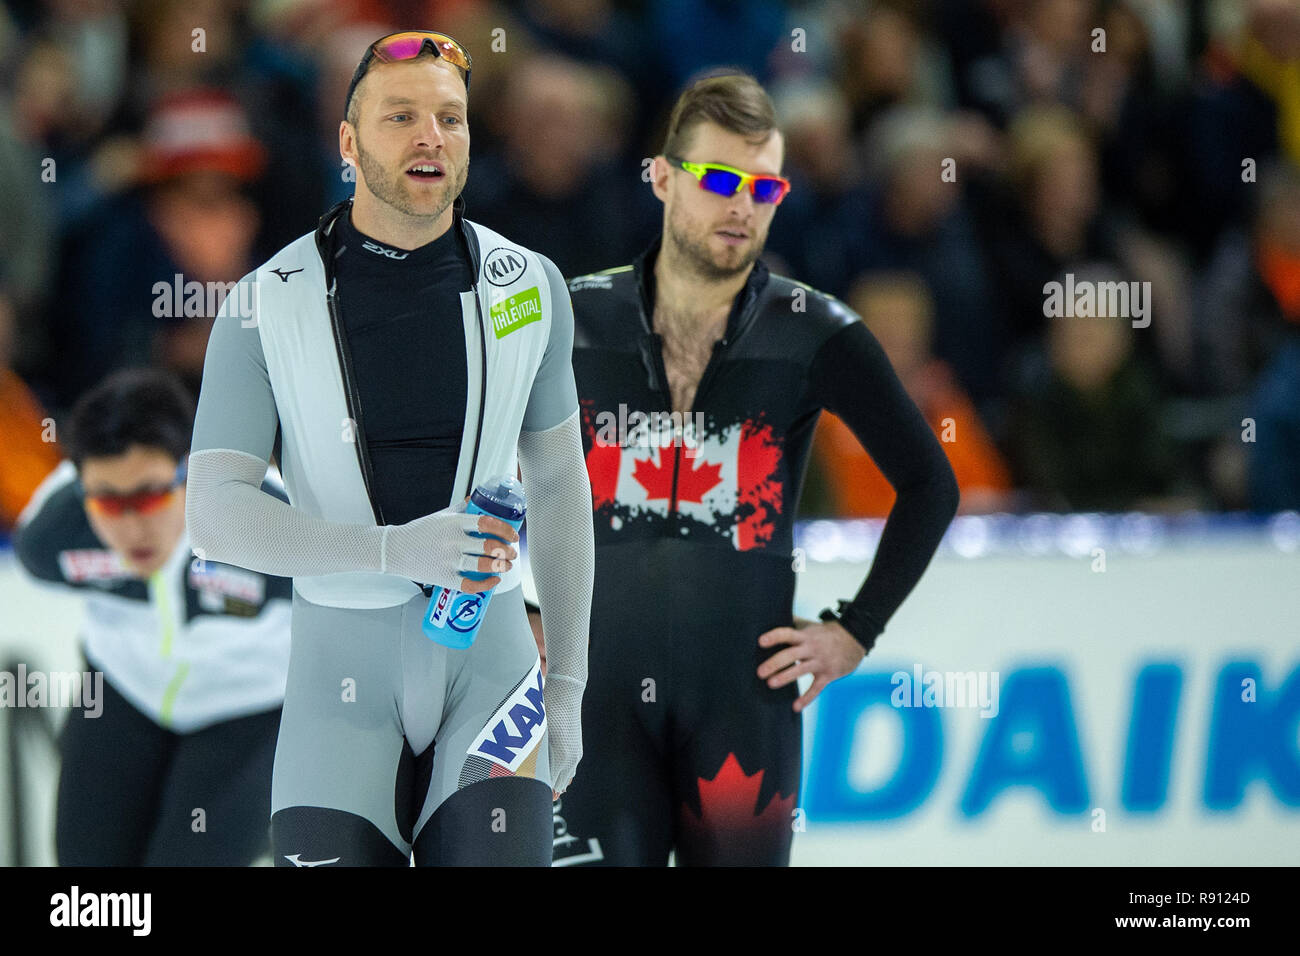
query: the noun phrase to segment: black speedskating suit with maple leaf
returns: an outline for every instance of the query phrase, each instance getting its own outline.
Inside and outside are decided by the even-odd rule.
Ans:
[[[630,266],[569,280],[575,315],[574,368],[584,423],[584,446],[593,492],[596,556],[588,682],[583,709],[584,758],[556,810],[555,863],[665,864],[673,849],[679,864],[787,864],[800,777],[801,719],[790,707],[798,694],[795,683],[772,691],[755,671],[776,649],[760,649],[756,639],[768,629],[791,625],[795,581],[792,527],[814,428],[823,407],[844,419],[898,492],[872,570],[841,618],[846,628],[868,647],[920,578],[957,506],[957,485],[938,440],[901,385],[873,335],[843,302],[755,265],[699,383],[693,408],[676,434],[641,417],[672,411],[658,335],[652,330],[655,243]]]

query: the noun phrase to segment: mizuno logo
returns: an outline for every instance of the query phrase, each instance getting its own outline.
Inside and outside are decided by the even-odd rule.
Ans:
[[[289,860],[295,867],[313,867],[336,863],[342,859],[338,857],[326,860],[310,861],[304,861],[300,859],[300,854],[293,854],[291,855],[286,855],[285,859]]]
[[[382,255],[395,260],[402,260],[408,257],[409,252],[401,252],[381,246],[368,240],[363,240],[362,244],[363,248],[374,253]]]
[[[277,268],[269,271],[278,276],[282,282],[287,283],[289,276],[304,271],[303,268],[285,271]]]

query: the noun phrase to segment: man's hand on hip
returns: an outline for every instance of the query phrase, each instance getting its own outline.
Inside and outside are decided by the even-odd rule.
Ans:
[[[765,660],[757,670],[757,676],[774,689],[785,686],[804,674],[812,674],[814,679],[808,690],[793,703],[793,710],[800,712],[811,703],[830,682],[853,672],[866,654],[862,646],[839,622],[809,624],[803,628],[780,627],[767,631],[758,638],[759,646],[765,648],[788,645]]]

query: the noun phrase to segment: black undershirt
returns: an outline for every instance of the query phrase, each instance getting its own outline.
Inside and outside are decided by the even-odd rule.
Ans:
[[[347,213],[338,219],[336,255],[338,310],[348,340],[372,471],[372,496],[387,524],[400,524],[447,507],[455,479],[464,425],[467,385],[466,355],[460,294],[474,286],[469,256],[455,226],[433,241],[410,251],[387,246],[356,231]]]

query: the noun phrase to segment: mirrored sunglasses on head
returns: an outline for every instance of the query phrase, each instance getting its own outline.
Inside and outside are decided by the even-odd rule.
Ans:
[[[383,37],[371,44],[359,64],[350,83],[345,100],[345,109],[350,105],[354,91],[374,60],[385,63],[414,59],[426,51],[446,60],[461,71],[464,78],[467,92],[469,87],[472,61],[467,51],[454,39],[444,34],[424,31],[405,31]]]

